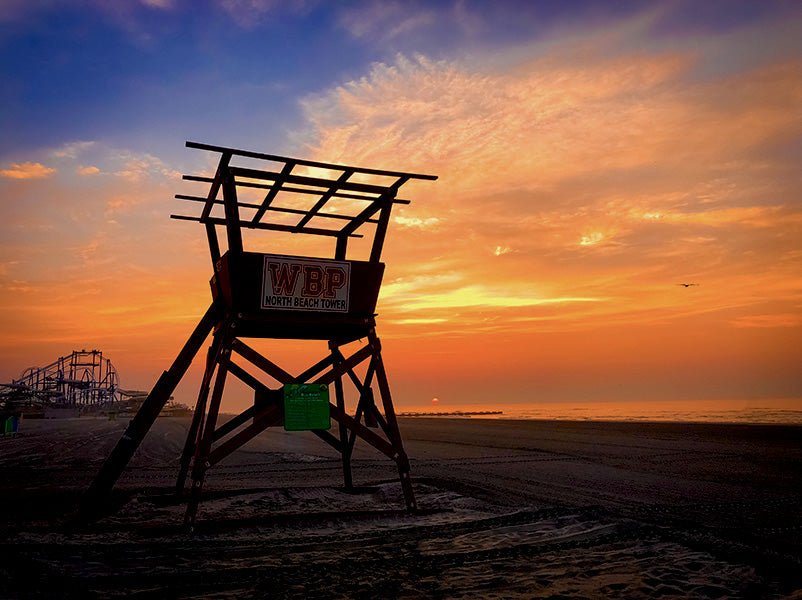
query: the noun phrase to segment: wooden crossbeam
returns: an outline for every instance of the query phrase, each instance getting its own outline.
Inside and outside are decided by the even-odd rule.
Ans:
[[[272,205],[265,208],[265,211],[270,211],[300,215],[307,215],[307,210],[275,206]],[[352,220],[354,216],[325,212],[317,212],[315,216],[334,219],[345,220]],[[207,198],[196,196],[180,194],[174,194],[176,199],[198,202],[205,202]],[[237,205],[243,208],[259,209],[263,205],[239,201]],[[378,223],[378,220],[370,219],[365,222],[372,223]],[[216,200],[213,204],[221,205],[224,203],[220,200]],[[252,218],[251,222],[256,221]]]
[[[254,416],[254,422],[225,442],[220,445],[208,454],[207,461],[210,467],[217,463],[224,458],[270,426],[276,424],[281,420],[282,416],[281,410],[275,405],[270,405]]]
[[[256,366],[282,384],[291,383],[295,382],[295,378],[291,375],[257,352],[238,339],[235,339],[232,344],[232,350]]]
[[[230,361],[229,366],[230,373],[236,376],[242,381],[261,394],[263,398],[274,397],[267,403],[274,405],[280,402],[281,390],[272,390],[260,382],[241,367]],[[255,404],[219,427],[215,432],[214,441],[221,439],[238,428],[250,419],[256,417],[265,406],[259,406]],[[311,430],[314,434],[334,447],[338,452],[342,452],[342,443],[327,431],[323,430]]]
[[[336,379],[342,377],[346,372],[362,362],[373,354],[376,348],[371,344],[365,346],[356,352],[350,357],[344,361],[336,365],[326,373],[315,379],[313,383],[326,384],[330,384]]]
[[[391,206],[398,189],[409,179],[405,177],[400,177],[393,185],[388,188],[382,198],[382,202],[377,202],[372,204],[367,207],[340,231],[344,235],[349,235],[351,234],[377,212],[385,206]]]
[[[254,404],[238,415],[235,416],[225,423],[219,426],[214,432],[213,441],[217,441],[225,437],[253,418],[258,413],[258,409]]]
[[[331,354],[326,357],[300,374],[295,378],[295,382],[300,383],[304,383],[325,369],[333,364],[334,356]]]
[[[353,170],[345,170],[338,179],[320,198],[307,212],[307,213],[296,225],[297,230],[301,230],[331,198],[337,189],[346,182],[349,177],[353,174]]]
[[[388,188],[380,185],[346,181],[340,183],[336,180],[323,178],[290,174],[283,178],[289,183],[307,186],[314,188],[321,188],[317,193],[322,193],[332,187],[345,190],[373,194],[379,196],[385,193]],[[275,181],[279,178],[279,174],[261,170],[242,167],[229,167],[229,172],[239,178],[270,181]]]
[[[259,222],[264,213],[275,198],[286,178],[294,167],[295,163],[291,161],[286,163],[279,176],[272,187],[268,192],[252,220],[253,224]]]
[[[399,454],[393,445],[368,428],[357,421],[335,405],[330,403],[330,409],[331,415],[338,423],[342,423],[351,430],[356,432],[362,438],[378,450],[395,461],[399,458]]]
[[[375,200],[375,196],[368,196],[357,194],[351,194],[343,192],[337,192],[331,195],[334,197],[359,200],[371,202]],[[304,194],[320,195],[321,191],[307,188],[299,188],[283,185],[280,191]],[[238,181],[236,186],[258,189],[269,190],[273,189],[274,185],[247,181]],[[203,176],[187,175],[183,175],[183,180],[190,181],[212,183],[215,179]],[[393,202],[397,204],[403,204],[407,205],[412,202],[406,199],[394,198]]]
[[[331,230],[319,228],[305,227],[300,231],[293,225],[287,225],[268,223],[255,223],[239,220],[238,222],[241,227],[252,229],[271,230],[292,233],[304,233],[308,234],[335,237],[341,236],[340,230]],[[210,223],[214,225],[228,225],[227,219],[221,218],[209,217],[204,220],[200,218],[183,215],[173,215],[169,218],[180,220]],[[360,234],[351,234],[349,237],[359,238],[364,237]]]
[[[215,200],[223,179],[224,173],[228,166],[231,156],[231,152],[227,152],[222,155],[208,195],[207,200],[201,215],[201,219],[206,219],[211,212],[212,204]]]
[[[377,169],[358,167],[353,167],[331,163],[286,157],[229,148],[195,142],[187,141],[185,147],[223,153],[230,153],[233,155],[245,157],[285,163],[291,161],[298,165],[334,170],[353,169],[355,172],[382,176],[407,176],[414,179],[435,180],[437,176]]]

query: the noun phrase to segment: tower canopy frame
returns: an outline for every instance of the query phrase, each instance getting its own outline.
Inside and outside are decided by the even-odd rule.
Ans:
[[[221,258],[220,243],[216,227],[224,226],[229,252],[244,252],[242,230],[248,229],[323,236],[337,240],[333,259],[346,260],[348,239],[365,237],[366,226],[374,225],[369,262],[379,262],[393,205],[411,202],[397,197],[399,189],[410,180],[436,180],[437,176],[415,173],[360,167],[266,154],[188,141],[186,147],[218,153],[219,157],[214,176],[183,175],[184,180],[210,184],[205,196],[176,194],[176,199],[203,203],[199,215],[170,215],[174,219],[196,221],[205,225],[213,264]],[[246,191],[258,190],[264,195],[259,202],[240,201],[239,196]],[[246,166],[236,163],[248,158],[254,164]],[[286,222],[288,218],[294,218],[294,222]]]

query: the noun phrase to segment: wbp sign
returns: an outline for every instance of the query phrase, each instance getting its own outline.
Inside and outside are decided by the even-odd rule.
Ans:
[[[348,312],[351,271],[351,264],[345,261],[319,260],[306,258],[272,255],[264,255],[263,291],[261,306],[264,309]]]

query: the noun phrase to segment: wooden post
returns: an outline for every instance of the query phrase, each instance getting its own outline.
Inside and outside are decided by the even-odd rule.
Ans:
[[[207,353],[207,362],[195,409],[180,462],[180,467],[176,485],[176,493],[180,495],[183,491],[191,460],[196,450],[200,433],[203,427],[204,416],[212,378],[218,360],[221,347],[221,336],[215,336],[214,340]]]
[[[376,369],[376,377],[382,400],[385,416],[389,430],[388,434],[397,453],[393,457],[397,464],[404,496],[408,510],[413,511],[417,509],[410,474],[410,467],[408,458],[404,450],[392,401],[388,382],[381,354],[381,346],[378,338],[375,333],[375,329],[371,328],[368,338],[376,348],[374,357]]]
[[[224,389],[231,354],[230,341],[232,337],[229,331],[222,332],[223,341],[218,361],[217,374],[209,406],[204,429],[196,448],[193,461],[192,478],[192,488],[184,522],[190,529],[194,526],[201,491],[206,472],[209,467],[208,458],[214,437],[215,428]],[[229,327],[234,324],[230,322]]]
[[[221,302],[215,301],[211,305],[169,369],[162,374],[110,455],[96,476],[83,498],[79,513],[79,519],[90,519],[96,517],[96,513],[109,493],[186,371],[217,320],[222,309]]]
[[[347,490],[353,488],[353,483],[351,465],[351,450],[348,441],[348,429],[343,423],[339,423],[339,437],[341,448],[341,454],[344,482],[344,486]],[[345,403],[342,376],[341,374],[334,380],[336,403],[339,410],[346,411]],[[336,343],[330,340],[329,345],[331,354],[339,353]],[[334,366],[340,362],[335,358]]]

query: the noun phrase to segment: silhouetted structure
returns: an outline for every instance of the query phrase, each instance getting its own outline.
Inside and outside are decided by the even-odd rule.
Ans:
[[[202,203],[200,216],[172,216],[202,223],[206,230],[214,272],[211,282],[213,302],[171,367],[160,378],[88,490],[84,505],[85,514],[100,502],[114,484],[209,334],[213,334],[194,414],[181,459],[176,489],[183,494],[188,475],[193,479],[184,522],[193,526],[206,471],[268,427],[284,424],[287,430],[308,429],[341,453],[345,487],[353,487],[350,459],[356,438],[360,438],[396,462],[407,509],[416,509],[407,458],[401,439],[376,331],[374,310],[384,269],[380,259],[393,205],[410,202],[396,197],[400,186],[412,179],[435,180],[434,176],[323,163],[187,142],[187,147],[219,153],[219,160],[214,177],[184,176],[185,180],[204,183],[209,187],[203,196],[176,195],[180,199]],[[292,256],[244,251],[243,229],[303,234],[333,241],[333,257]],[[243,338],[326,340],[328,354],[296,376],[244,343]],[[220,426],[218,416],[226,380],[229,373],[254,389],[254,405]],[[348,241],[368,235],[368,260],[347,259]],[[358,398],[353,416],[347,413],[345,388],[349,380]],[[224,228],[228,251],[221,253],[217,226]],[[367,343],[356,350],[344,348],[353,341],[366,339]],[[338,425],[337,436],[327,431],[331,417]],[[378,390],[383,412],[374,403],[374,385]],[[333,383],[335,402],[328,402],[328,389]],[[244,200],[245,195],[259,193],[254,202]],[[264,377],[279,385],[267,386]]]
[[[46,407],[73,408],[86,408],[104,406],[117,402],[122,399],[117,371],[109,359],[104,358],[101,351],[84,349],[59,358],[54,362],[43,367],[31,367],[25,370],[20,378],[1,386],[0,396],[1,410],[20,411],[33,408],[41,410]]]

